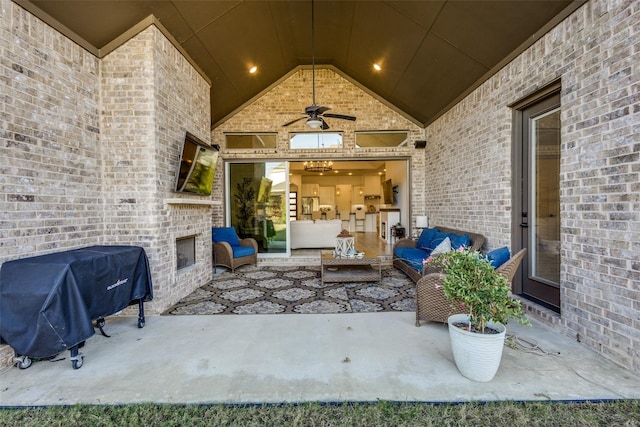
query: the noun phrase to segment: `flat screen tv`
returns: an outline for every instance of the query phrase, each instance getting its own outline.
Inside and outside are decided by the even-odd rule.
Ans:
[[[216,145],[210,146],[205,143],[189,132],[186,132],[180,158],[180,163],[178,168],[175,191],[183,193],[189,193],[203,195],[211,195],[212,191],[214,178],[219,154],[219,147]]]
[[[384,181],[382,186],[383,188],[383,200],[385,204],[393,204],[394,202],[394,197],[392,181],[393,180],[389,179],[385,181]]]
[[[258,202],[267,203],[269,199],[271,192],[272,184],[272,180],[265,177],[261,177],[260,187],[259,188],[257,200]]]

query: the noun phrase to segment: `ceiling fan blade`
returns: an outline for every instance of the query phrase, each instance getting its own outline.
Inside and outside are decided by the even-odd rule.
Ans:
[[[284,127],[288,126],[299,121],[304,119],[308,117],[301,117],[296,119],[295,119],[282,125]]]
[[[329,129],[329,126],[322,117],[319,117],[319,118],[322,123],[322,130],[326,130]]]
[[[341,119],[345,120],[356,121],[356,117],[347,115],[336,114],[328,113],[327,114],[323,114],[323,117],[334,118]]]
[[[318,106],[314,104],[305,108],[305,114],[313,115],[314,114],[318,114],[318,115],[323,113],[326,111],[330,110],[330,107]]]

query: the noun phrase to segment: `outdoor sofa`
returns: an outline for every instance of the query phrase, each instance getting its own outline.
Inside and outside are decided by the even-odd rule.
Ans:
[[[446,237],[450,237],[451,247],[456,250],[460,245],[469,246],[474,250],[479,251],[482,247],[485,241],[485,237],[479,234],[443,227],[437,227],[433,228],[424,228],[418,240],[415,240],[407,238],[398,240],[393,247],[393,266],[399,269],[409,276],[416,283],[423,275],[423,261],[428,258],[431,253]]]

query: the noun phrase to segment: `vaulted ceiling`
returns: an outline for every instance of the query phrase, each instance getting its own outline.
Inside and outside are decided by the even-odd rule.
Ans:
[[[345,1],[315,0],[315,63],[334,66],[359,84],[395,106],[424,125],[431,122],[519,51],[543,35],[549,28],[578,7],[585,0],[513,0]],[[211,113],[214,126],[298,66],[312,64],[312,1],[182,1],[152,1],[140,0],[96,1],[14,0],[98,54],[101,50],[119,36],[150,15],[154,15],[212,82]],[[248,72],[252,66],[258,67],[254,74]],[[380,71],[375,71],[372,64],[380,65]]]

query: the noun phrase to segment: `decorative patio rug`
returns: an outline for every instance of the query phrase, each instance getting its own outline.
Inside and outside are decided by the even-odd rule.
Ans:
[[[272,266],[266,267],[242,266],[233,273],[229,271],[216,275],[212,282],[198,289],[167,310],[164,314],[177,315],[252,314],[309,313],[341,313],[403,311],[415,311],[415,285],[405,274],[391,267],[383,268],[381,282],[321,283],[319,266]]]

